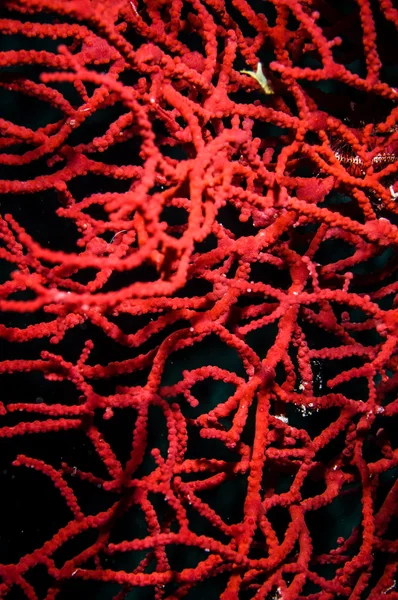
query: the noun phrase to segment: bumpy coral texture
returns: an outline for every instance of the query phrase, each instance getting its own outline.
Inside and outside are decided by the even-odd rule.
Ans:
[[[4,0],[0,9],[0,199],[1,323],[0,460],[1,482],[0,598],[15,599],[94,598],[176,600],[180,598],[318,600],[395,598],[397,561],[396,521],[398,501],[396,432],[398,403],[397,200],[398,97],[396,63],[398,13],[391,0]]]

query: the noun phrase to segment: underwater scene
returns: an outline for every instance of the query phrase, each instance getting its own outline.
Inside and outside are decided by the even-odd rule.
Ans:
[[[390,0],[1,0],[0,13],[0,600],[398,600],[398,294],[398,6]]]

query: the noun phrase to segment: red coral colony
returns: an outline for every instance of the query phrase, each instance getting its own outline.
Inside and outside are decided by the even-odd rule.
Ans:
[[[398,126],[398,11],[390,0],[3,0],[0,10],[0,173],[0,308],[1,312],[0,473],[2,501],[0,536],[0,597],[10,600],[95,599],[320,600],[397,598],[397,515],[398,313]]]

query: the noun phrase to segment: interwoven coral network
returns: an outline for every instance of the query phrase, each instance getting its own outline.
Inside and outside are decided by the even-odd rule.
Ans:
[[[397,409],[397,251],[396,154],[398,145],[396,76],[391,49],[396,47],[398,14],[390,1],[255,0],[6,0],[0,14],[1,174],[1,335],[3,346],[0,432],[3,488],[6,499],[0,557],[0,598],[130,598],[313,599],[394,597],[398,547],[394,535],[398,490],[394,477],[398,457],[394,444]]]

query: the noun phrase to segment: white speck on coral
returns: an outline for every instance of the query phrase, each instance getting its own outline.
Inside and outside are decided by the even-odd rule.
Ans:
[[[392,198],[392,199],[396,200],[398,197],[398,192],[395,192],[392,184],[389,188]]]
[[[283,422],[283,423],[288,424],[288,418],[284,415],[275,415],[275,418]]]

